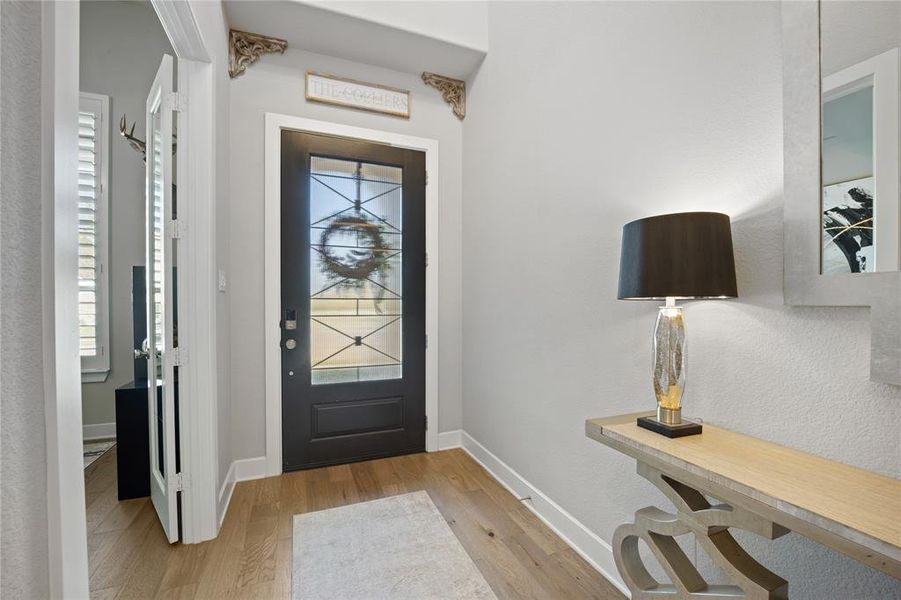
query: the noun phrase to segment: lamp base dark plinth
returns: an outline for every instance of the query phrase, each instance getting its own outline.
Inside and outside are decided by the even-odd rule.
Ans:
[[[691,421],[683,420],[683,422],[677,425],[671,425],[663,423],[652,417],[640,417],[636,420],[638,426],[670,438],[676,438],[700,434],[702,433],[702,425]]]

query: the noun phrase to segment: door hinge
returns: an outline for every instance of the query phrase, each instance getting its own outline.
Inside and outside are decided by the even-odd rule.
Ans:
[[[428,175],[428,171],[426,171],[425,174],[425,184],[427,187],[428,183],[428,179],[429,179]]]
[[[428,346],[428,334],[425,334],[425,347],[427,350]]]
[[[183,93],[176,92],[172,92],[169,96],[169,106],[170,110],[177,112],[182,112],[186,110],[187,106],[186,98]]]
[[[172,349],[171,353],[172,361],[172,366],[184,366],[187,361],[187,350],[181,347],[177,347]]]
[[[425,430],[428,430],[428,415],[425,415],[424,418],[424,426]]]
[[[173,491],[180,492],[185,490],[187,482],[186,478],[182,472],[180,472],[175,474],[172,484],[173,488],[172,492]]]
[[[167,230],[171,239],[183,239],[185,235],[186,231],[186,227],[184,221],[180,220],[170,220],[167,224]]]

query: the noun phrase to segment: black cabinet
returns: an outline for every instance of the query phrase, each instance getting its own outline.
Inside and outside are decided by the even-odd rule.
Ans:
[[[149,429],[148,416],[148,392],[146,380],[137,380],[115,389],[116,419],[118,500],[150,496]]]

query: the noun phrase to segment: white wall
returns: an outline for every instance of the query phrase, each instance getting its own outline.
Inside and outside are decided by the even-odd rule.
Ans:
[[[780,10],[778,3],[491,3],[488,56],[470,87],[464,133],[463,276],[464,429],[609,543],[616,525],[632,520],[634,511],[650,504],[668,507],[662,495],[636,475],[633,461],[584,437],[584,419],[653,408],[650,366],[655,304],[616,301],[621,226],[629,220],[657,213],[693,210],[723,211],[732,216],[740,299],[687,304],[688,335],[686,413],[715,424],[896,477],[901,476],[901,389],[868,381],[869,326],[867,310],[787,307],[782,304],[782,200]],[[881,598],[901,596],[901,583],[792,534],[776,542],[752,544],[753,553],[791,582],[792,598]]]
[[[1,2],[0,7],[0,143],[0,311],[0,379],[2,383],[2,401],[0,405],[0,490],[0,539],[2,543],[2,560],[0,564],[0,596],[7,598],[46,598],[50,594],[47,517],[47,474],[45,436],[41,262],[42,251],[41,166],[41,5],[33,2]]]
[[[109,152],[110,251],[109,255],[111,327],[111,370],[106,382],[82,384],[84,425],[115,423],[115,389],[134,379],[132,291],[132,267],[145,264],[145,207],[144,190],[145,166],[141,157],[118,132],[119,120],[125,113],[130,124],[136,123],[134,136],[145,140],[145,102],[163,54],[175,55],[151,4],[147,2],[115,1],[82,1],[80,5],[80,91],[110,95]]]
[[[435,139],[440,143],[440,179],[429,183],[440,187],[439,377],[439,431],[454,430],[460,427],[461,363],[460,221],[462,150],[462,126],[437,92],[425,86],[417,76],[289,49],[285,55],[267,55],[231,84],[231,239],[230,246],[231,382],[234,459],[257,457],[265,455],[265,427],[263,341],[263,189],[263,129],[265,112],[275,112]],[[413,94],[411,120],[304,102],[304,71],[310,69],[411,90]]]

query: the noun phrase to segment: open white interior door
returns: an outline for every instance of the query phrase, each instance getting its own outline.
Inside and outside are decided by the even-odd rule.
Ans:
[[[176,440],[176,419],[178,384],[176,372],[179,362],[175,276],[178,237],[175,233],[176,218],[172,182],[173,128],[173,57],[164,55],[146,102],[146,272],[148,352],[148,405],[149,413],[151,498],[170,543],[179,540],[177,499],[181,478],[177,471]]]

